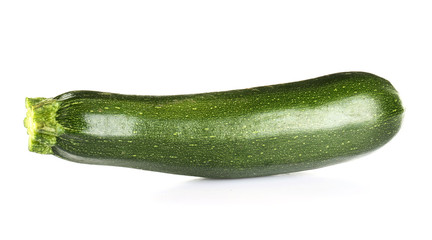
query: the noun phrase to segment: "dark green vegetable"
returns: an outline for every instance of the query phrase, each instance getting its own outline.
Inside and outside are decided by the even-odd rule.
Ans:
[[[62,94],[54,98],[27,98],[26,105],[28,110],[25,122],[29,136],[29,150],[39,153],[50,154],[75,162],[128,167],[171,173],[216,178],[242,178],[278,174],[312,169],[337,163],[378,148],[390,140],[399,130],[403,115],[403,108],[397,92],[388,81],[375,75],[362,72],[348,72],[335,74],[298,82],[222,92],[169,96],[139,96],[87,91],[75,91]]]

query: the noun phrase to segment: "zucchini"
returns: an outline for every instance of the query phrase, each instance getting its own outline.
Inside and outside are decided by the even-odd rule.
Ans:
[[[399,130],[403,116],[403,108],[397,92],[389,81],[375,75],[363,72],[345,72],[297,82],[222,92],[167,96],[139,96],[90,91],[71,91],[52,98],[26,98],[27,115],[24,122],[29,136],[29,150],[37,153],[50,154],[72,161],[82,163],[128,167],[168,173],[215,178],[239,178],[272,175],[318,168],[341,162],[378,148],[388,142]]]

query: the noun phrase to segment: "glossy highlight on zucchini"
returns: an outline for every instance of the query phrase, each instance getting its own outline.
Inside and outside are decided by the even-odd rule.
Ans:
[[[263,176],[307,170],[335,164],[376,149],[388,142],[399,131],[404,111],[398,93],[389,81],[375,75],[363,72],[343,72],[297,82],[220,92],[166,96],[141,96],[89,91],[71,91],[52,98],[26,98],[27,115],[24,121],[29,137],[29,150],[37,153],[54,155],[74,162],[127,167],[176,174],[214,178],[239,178]]]

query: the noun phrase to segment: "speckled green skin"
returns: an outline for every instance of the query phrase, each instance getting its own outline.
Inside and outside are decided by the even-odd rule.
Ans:
[[[312,169],[337,163],[378,148],[390,140],[399,130],[403,114],[403,107],[396,91],[388,81],[375,75],[362,72],[348,72],[335,74],[298,82],[231,91],[188,95],[166,96],[137,96],[85,91],[68,92],[55,98],[60,104],[56,119],[65,131],[57,136],[57,141],[52,147],[52,153],[59,157],[73,161],[83,163],[129,167],[169,173],[216,178],[239,178],[271,175]]]

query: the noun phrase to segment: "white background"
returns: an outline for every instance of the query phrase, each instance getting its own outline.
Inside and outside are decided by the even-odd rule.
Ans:
[[[0,2],[0,74],[1,84],[0,239],[396,239],[431,239],[432,198],[430,98],[432,75],[432,10],[427,1],[333,1],[242,1],[234,0],[204,1],[165,1],[9,1]],[[77,164],[46,155],[27,152],[27,135],[23,125],[25,97],[52,97],[69,90],[96,90],[130,94],[161,95],[218,91],[297,81],[342,71],[368,71],[390,80],[399,92],[406,110],[402,129],[392,141],[376,152],[349,162],[325,168],[292,174],[241,180],[212,180],[122,168]]]

